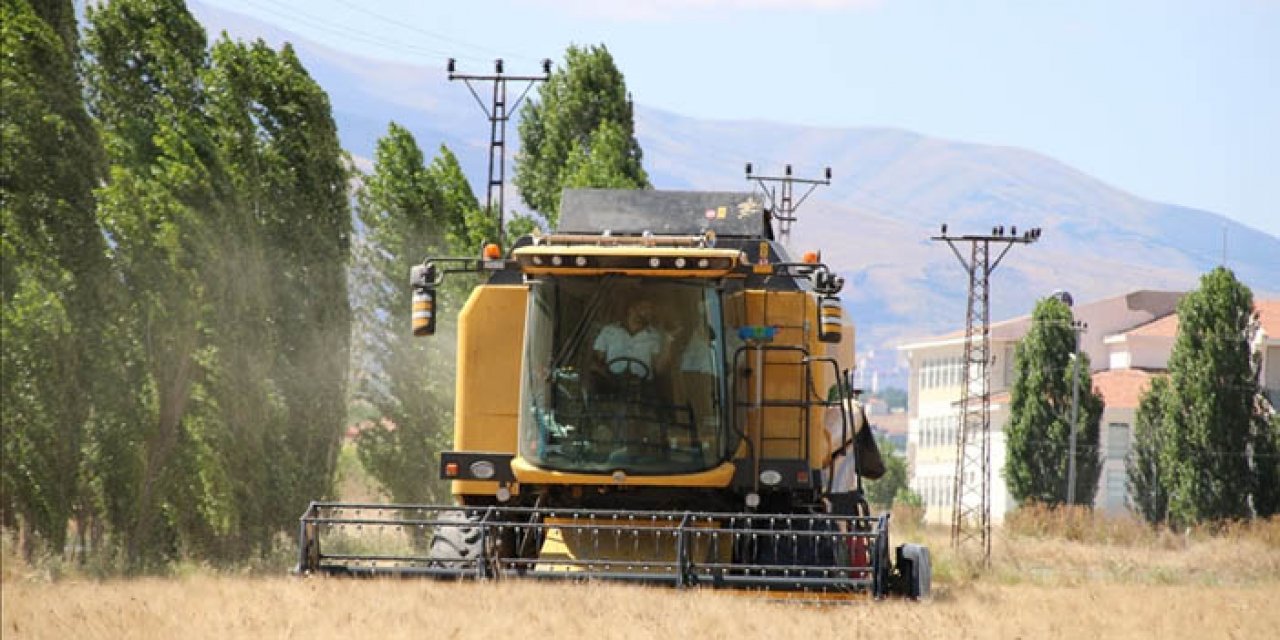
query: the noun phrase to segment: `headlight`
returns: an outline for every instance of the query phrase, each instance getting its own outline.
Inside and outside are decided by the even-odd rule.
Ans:
[[[491,461],[485,460],[478,460],[471,463],[469,469],[472,476],[479,479],[488,479],[494,477],[496,469],[494,465]]]

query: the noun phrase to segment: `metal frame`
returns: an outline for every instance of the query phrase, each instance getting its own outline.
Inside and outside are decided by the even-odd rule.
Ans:
[[[889,516],[845,516],[830,514],[782,514],[561,509],[530,507],[458,507],[435,505],[389,505],[313,501],[300,519],[298,573],[359,576],[412,576],[459,579],[525,578],[567,581],[606,580],[669,586],[677,588],[707,586],[787,592],[867,593],[878,597],[887,595],[890,587]],[[346,536],[389,533],[422,541],[449,527],[472,527],[480,530],[479,548],[485,551],[469,559],[431,558],[429,544],[415,552],[379,553],[341,548]],[[498,553],[493,542],[503,536],[547,536],[553,529],[585,538],[595,556],[543,558]],[[601,550],[609,545],[634,549],[635,558],[610,558]],[[867,550],[868,563],[855,565],[851,551],[856,541]],[[324,536],[338,536],[336,552],[324,552]],[[734,557],[749,551],[774,561],[756,562]],[[466,512],[466,522],[442,517],[448,512]],[[643,558],[650,551],[660,558]]]
[[[478,104],[490,122],[491,134],[488,164],[488,180],[486,200],[486,211],[493,216],[495,195],[497,203],[497,244],[502,245],[504,238],[504,195],[505,173],[506,127],[509,117],[507,102],[507,85],[509,81],[528,82],[521,94],[510,106],[511,111],[517,109],[535,83],[548,81],[550,77],[550,59],[543,60],[543,74],[539,76],[517,76],[504,74],[504,64],[502,59],[495,60],[495,74],[456,74],[456,60],[449,58],[447,68],[449,80],[463,80]],[[493,82],[491,106],[486,106],[471,81]]]
[[[789,244],[791,224],[797,220],[795,212],[820,185],[829,186],[831,182],[831,167],[825,169],[825,179],[796,178],[792,176],[792,168],[790,164],[785,165],[785,176],[764,176],[753,174],[753,163],[747,163],[745,172],[747,180],[754,180],[769,199],[773,209],[772,218],[779,221],[778,239],[784,246]],[[798,200],[794,199],[794,187],[796,183],[809,185],[808,189]],[[779,197],[777,190],[766,186],[766,182],[777,182],[781,184]]]
[[[990,566],[991,545],[990,486],[990,451],[991,445],[990,422],[990,277],[1014,244],[1031,244],[1040,238],[1040,229],[1031,229],[1018,237],[1015,227],[1005,236],[1003,225],[992,229],[992,235],[947,236],[947,226],[943,224],[940,235],[930,240],[946,242],[968,274],[968,290],[963,361],[965,365],[960,410],[955,473],[953,478],[951,531],[952,545],[957,548],[975,541],[981,546],[984,565]],[[970,259],[966,261],[956,245],[956,240],[971,243]],[[1005,244],[993,263],[990,259],[992,243]],[[976,472],[976,479],[968,475]]]

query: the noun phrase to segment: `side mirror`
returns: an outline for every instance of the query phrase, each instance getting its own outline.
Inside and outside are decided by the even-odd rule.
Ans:
[[[412,331],[414,336],[427,336],[434,335],[436,326],[437,299],[436,282],[436,270],[434,264],[428,263],[421,265],[416,265],[411,268],[410,283],[413,291],[412,300]]]

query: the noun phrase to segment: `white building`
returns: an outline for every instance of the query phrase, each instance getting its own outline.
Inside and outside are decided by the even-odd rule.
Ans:
[[[1140,291],[1074,307],[1075,318],[1088,324],[1088,331],[1081,336],[1081,350],[1089,355],[1093,386],[1105,399],[1100,436],[1104,462],[1095,498],[1096,507],[1113,512],[1126,510],[1128,502],[1125,460],[1132,446],[1132,427],[1138,403],[1154,376],[1165,374],[1177,330],[1176,304],[1183,294],[1179,292]],[[927,522],[949,523],[956,456],[956,430],[962,387],[963,330],[946,335],[924,339],[901,346],[911,368],[908,409],[907,450],[911,487],[925,499]],[[1008,415],[1009,390],[1012,384],[1014,347],[1031,326],[1029,315],[991,324],[991,490],[991,517],[997,523],[1015,506],[1002,476],[1006,457],[1004,428]],[[1255,301],[1261,327],[1254,344],[1261,357],[1259,380],[1272,407],[1280,407],[1280,300]]]

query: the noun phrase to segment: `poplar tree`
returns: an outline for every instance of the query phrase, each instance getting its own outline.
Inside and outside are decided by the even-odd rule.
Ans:
[[[485,214],[469,184],[454,153],[446,146],[442,144],[425,172],[427,181],[434,185],[439,211],[437,216],[445,231],[446,245],[451,253],[458,255],[478,255],[484,242],[496,240],[496,219]]]
[[[471,233],[465,225],[465,214],[448,207],[475,203],[460,177],[451,154],[444,150],[431,169],[425,167],[423,154],[409,130],[393,122],[376,146],[374,173],[366,177],[358,197],[360,218],[367,232],[358,257],[364,278],[360,284],[366,303],[360,311],[361,347],[366,354],[358,394],[376,409],[380,421],[360,433],[357,451],[363,465],[398,502],[422,502],[442,499],[446,493],[437,473],[438,452],[449,443],[449,416],[446,400],[452,396],[451,377],[440,373],[447,369],[440,351],[443,338],[423,339],[412,336],[408,316],[411,294],[408,284],[409,268],[431,253],[445,251],[448,237],[465,244]],[[448,194],[442,192],[438,179],[452,179]]]
[[[1274,450],[1275,436],[1274,421],[1269,423],[1261,409],[1250,325],[1253,312],[1252,292],[1227,269],[1220,266],[1202,277],[1199,288],[1185,296],[1178,304],[1179,329],[1169,361],[1169,386],[1161,401],[1163,407],[1161,425],[1154,433],[1160,453],[1160,480],[1168,496],[1168,516],[1171,523],[1179,527],[1203,521],[1271,515],[1275,511],[1274,486],[1261,486],[1264,478],[1273,483],[1276,459],[1260,457]]]
[[[95,220],[93,189],[102,172],[102,149],[83,102],[75,65],[79,46],[71,2],[58,0],[30,4],[25,0],[3,0],[0,10],[0,104],[0,218],[0,287],[3,353],[0,357],[0,382],[4,464],[0,473],[0,500],[6,526],[19,526],[28,557],[41,547],[61,553],[69,519],[74,515],[85,526],[95,510],[84,469],[94,427],[105,420],[106,407],[93,403],[110,384],[107,343],[112,279],[103,241]]]
[[[1177,460],[1163,460],[1164,451],[1161,440],[1166,401],[1169,393],[1167,377],[1161,376],[1152,379],[1151,385],[1140,399],[1135,418],[1133,445],[1126,463],[1130,501],[1134,510],[1150,523],[1164,522],[1168,514],[1168,494],[1163,482],[1163,472],[1167,464],[1176,464]]]
[[[582,48],[570,46],[566,52],[564,66],[551,74],[550,79],[539,87],[537,96],[522,107],[519,129],[521,148],[516,160],[515,182],[525,203],[540,213],[553,229],[558,220],[561,193],[572,178],[576,187],[609,187],[626,188],[649,187],[649,179],[642,167],[642,152],[634,134],[633,106],[628,96],[624,78],[604,44]]]
[[[278,52],[261,41],[242,43],[224,38],[214,46],[208,83],[209,107],[220,157],[226,166],[231,190],[218,224],[224,236],[214,260],[218,278],[210,281],[219,372],[207,382],[227,429],[220,434],[216,464],[228,508],[226,521],[215,535],[224,539],[221,552],[231,557],[267,547],[273,534],[285,528],[309,500],[327,496],[343,415],[331,398],[344,396],[345,363],[348,331],[345,273],[349,225],[344,196],[346,172],[325,95],[306,73],[288,45]]]
[[[1076,461],[1075,504],[1092,505],[1102,464],[1098,446],[1103,399],[1092,387],[1088,355],[1082,352],[1073,363],[1076,337],[1071,309],[1057,298],[1047,298],[1038,302],[1032,316],[1031,328],[1015,349],[1014,380],[1011,390],[1010,415],[1006,431],[1008,453],[1005,468],[1005,476],[1012,494],[1019,501],[1033,500],[1051,505],[1066,504],[1069,473],[1069,446],[1073,392],[1073,375],[1078,375],[1078,404],[1076,428]]]
[[[586,143],[575,146],[566,160],[564,170],[564,188],[581,188],[602,187],[639,189],[648,187],[647,175],[641,165],[638,154],[633,155],[631,151],[634,140],[619,123],[612,121],[603,121],[588,139]]]
[[[119,0],[87,8],[86,46],[91,58],[86,70],[91,110],[100,124],[110,166],[106,185],[98,190],[98,218],[111,241],[111,256],[120,271],[144,374],[133,394],[139,419],[103,436],[104,442],[125,443],[100,470],[113,491],[106,495],[108,512],[125,539],[128,559],[134,566],[176,555],[181,551],[180,520],[197,512],[188,501],[198,480],[199,449],[215,412],[198,385],[209,368],[208,265],[217,230],[208,223],[221,203],[218,188],[220,173],[205,114],[202,78],[208,67],[205,33],[179,0]],[[183,504],[188,510],[167,509],[168,504]]]
[[[329,497],[344,426],[351,322],[347,283],[352,225],[347,182],[350,172],[341,149],[328,95],[308,74],[289,44],[275,52],[261,41],[241,47],[247,63],[242,79],[249,85],[250,113],[259,133],[257,170],[243,170],[247,180],[256,183],[262,198],[257,209],[271,286],[266,318],[275,329],[269,374],[284,411],[281,433],[273,435],[267,452],[273,462],[266,477],[273,499],[267,522],[277,530],[291,525],[310,500]]]

